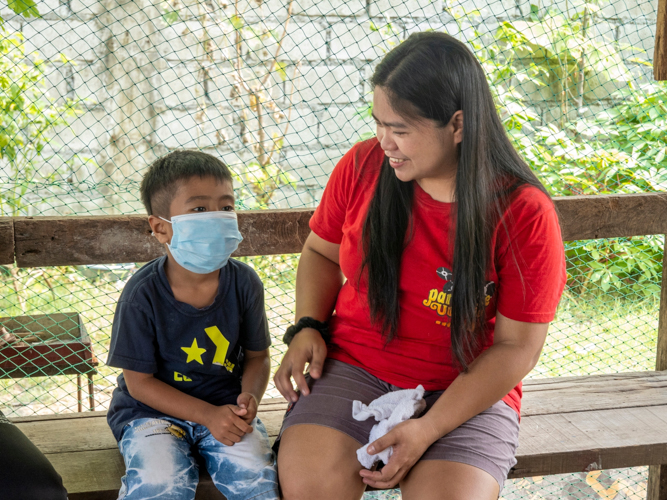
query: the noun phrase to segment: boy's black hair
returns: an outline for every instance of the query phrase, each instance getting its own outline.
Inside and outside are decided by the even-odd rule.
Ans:
[[[140,188],[141,199],[149,215],[156,215],[164,217],[170,217],[170,206],[178,188],[180,182],[196,176],[201,177],[212,177],[221,182],[228,181],[233,184],[231,171],[222,161],[208,154],[198,151],[177,150],[170,153],[156,160],[149,168],[142,180]]]

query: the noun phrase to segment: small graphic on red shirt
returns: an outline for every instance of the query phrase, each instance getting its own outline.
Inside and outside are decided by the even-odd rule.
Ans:
[[[439,267],[436,271],[436,275],[446,281],[441,290],[438,288],[434,288],[429,291],[428,298],[422,301],[422,304],[432,310],[434,310],[441,319],[436,320],[436,324],[446,327],[451,327],[451,305],[452,293],[454,285],[452,271],[445,267]],[[485,305],[488,306],[495,292],[495,283],[489,280],[484,287],[485,297],[486,298]]]

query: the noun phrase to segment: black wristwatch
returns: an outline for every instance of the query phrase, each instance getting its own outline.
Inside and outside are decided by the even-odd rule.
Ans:
[[[304,316],[299,319],[297,323],[288,327],[283,338],[284,343],[289,346],[289,345],[296,334],[304,328],[313,328],[319,332],[326,343],[329,344],[331,337],[328,328],[327,322],[322,322],[308,316]]]

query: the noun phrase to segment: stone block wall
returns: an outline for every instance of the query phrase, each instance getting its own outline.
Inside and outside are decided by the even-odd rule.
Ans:
[[[245,100],[235,98],[233,58],[235,39],[233,2],[210,0],[42,0],[37,3],[42,18],[26,20],[3,10],[8,35],[22,31],[28,53],[35,51],[50,62],[46,72],[48,95],[54,99],[79,98],[82,114],[54,138],[52,154],[45,154],[45,171],[56,169],[67,161],[72,188],[46,197],[41,193],[33,193],[31,214],[114,213],[142,211],[136,190],[145,167],[157,157],[177,148],[198,148],[220,157],[238,171],[258,157],[248,136],[256,136],[259,128]],[[283,188],[272,199],[273,206],[304,206],[316,203],[335,163],[362,134],[374,129],[357,114],[370,97],[369,79],[373,67],[388,49],[411,33],[428,29],[442,30],[469,42],[470,28],[457,26],[447,8],[460,7],[479,11],[477,30],[493,32],[503,20],[519,20],[529,15],[531,0],[455,0],[446,4],[440,0],[295,0],[279,60],[280,72],[274,72],[265,87],[284,117],[264,125],[269,134],[283,135],[287,120],[289,124],[277,161],[296,181],[296,185]],[[604,5],[593,28],[595,35],[615,42],[633,73],[629,78],[648,75],[648,71],[630,60],[638,54],[628,46],[642,48],[648,61],[652,60],[658,0],[612,0]],[[286,15],[287,0],[238,0],[246,22],[260,33],[264,29],[274,30],[275,36],[247,39],[242,48],[249,62],[259,68],[274,54]],[[557,120],[559,111],[552,91],[525,87],[525,91],[544,121]],[[603,107],[615,85],[607,82],[588,82],[586,97],[590,106]],[[577,0],[548,0],[539,2],[540,9],[576,7]],[[170,18],[165,8],[171,5],[179,15]],[[62,62],[61,53],[71,62]]]

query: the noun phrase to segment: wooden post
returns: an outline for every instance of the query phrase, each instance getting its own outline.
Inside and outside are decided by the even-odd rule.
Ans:
[[[94,389],[93,380],[93,373],[88,373],[88,383],[89,403],[90,411],[95,411]]]
[[[667,370],[667,244],[663,256],[663,266],[661,288],[657,345],[656,362],[656,370],[660,371]],[[667,500],[667,464],[661,465],[651,465],[649,468],[649,474],[646,500]],[[661,0],[661,5],[664,7],[666,0]],[[667,235],[665,235],[665,243],[667,243]]]
[[[15,246],[14,241],[15,240],[14,231],[13,218],[9,217],[0,217],[0,265],[6,265],[14,263]]]
[[[663,257],[663,265],[661,289],[661,294],[659,314],[658,335],[657,342],[656,365],[656,370],[660,371],[667,370],[667,249],[666,247]],[[667,244],[667,235],[665,235],[666,242]]]
[[[83,411],[82,402],[82,384],[81,375],[77,373],[77,408],[79,413]]]
[[[667,0],[659,0],[658,7],[654,54],[654,78],[658,81],[667,81]]]

